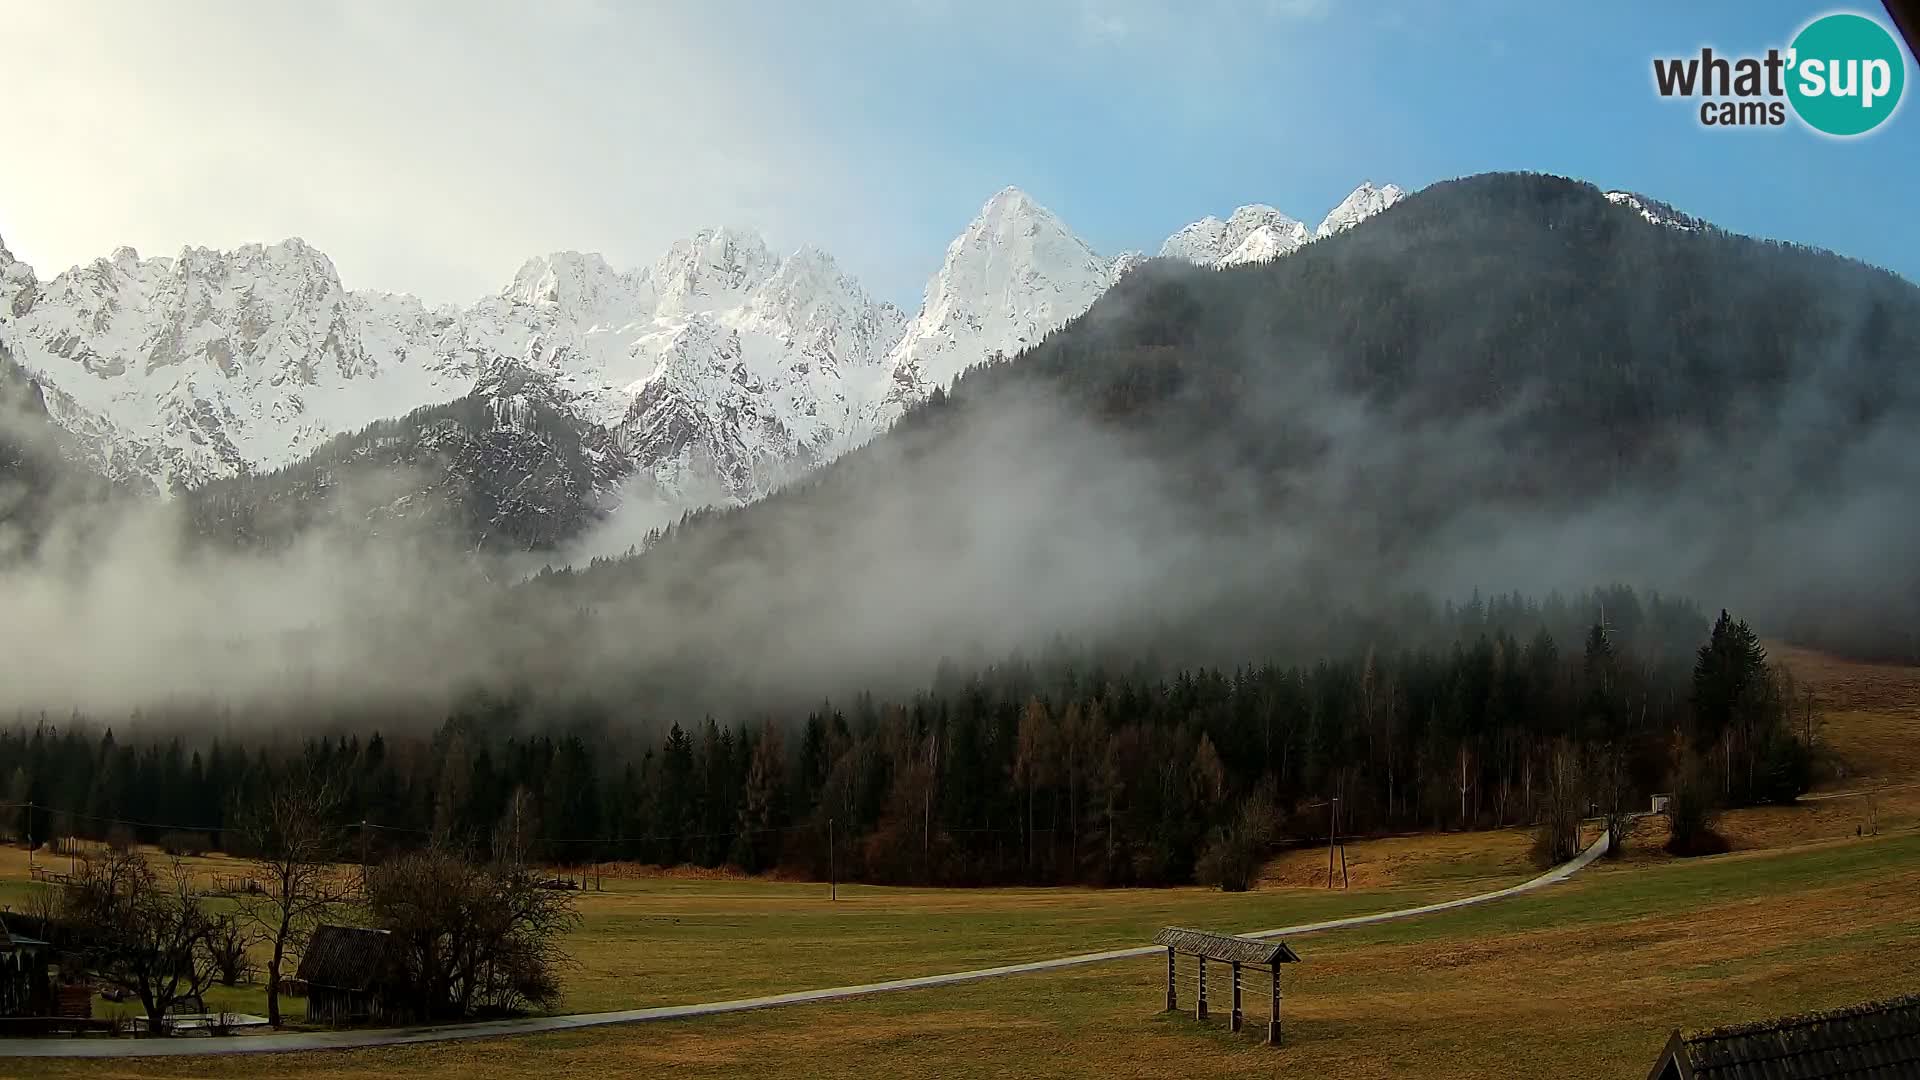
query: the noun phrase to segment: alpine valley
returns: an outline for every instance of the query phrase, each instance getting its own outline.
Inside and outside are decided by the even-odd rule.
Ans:
[[[201,527],[255,539],[286,533],[324,516],[450,513],[477,544],[508,550],[549,550],[619,508],[636,536],[697,506],[744,504],[866,441],[969,367],[1023,351],[1079,315],[1145,256],[1100,254],[1020,189],[997,192],[949,247],[916,315],[875,297],[815,247],[780,255],[751,229],[706,229],[674,244],[649,266],[618,270],[596,254],[564,251],[526,260],[503,290],[466,307],[429,307],[411,296],[346,289],[327,255],[300,240],[146,258],[128,247],[45,280],[0,246],[0,356],[37,390],[37,407],[60,433],[61,454],[97,478],[162,498],[186,496]],[[1363,183],[1314,228],[1261,204],[1192,223],[1167,240],[1159,255],[1220,268],[1281,257],[1393,206],[1402,190]],[[344,482],[358,472],[388,478],[372,491]]]

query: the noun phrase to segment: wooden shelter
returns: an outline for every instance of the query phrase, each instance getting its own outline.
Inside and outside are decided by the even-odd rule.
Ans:
[[[1649,1080],[1821,1080],[1840,1077],[1920,1077],[1920,993],[1826,1011],[1691,1033],[1675,1031],[1649,1074]]]
[[[302,957],[295,977],[308,999],[307,1016],[313,1022],[341,1025],[377,1018],[384,1013],[391,974],[390,936],[387,931],[327,924],[317,927]]]
[[[4,922],[0,920],[0,1017],[48,1016],[54,1009],[54,999],[48,973],[48,942],[9,932]]]
[[[1241,1031],[1245,1020],[1242,1005],[1242,966],[1267,967],[1270,975],[1270,1003],[1267,1041],[1269,1045],[1280,1045],[1281,1039],[1279,968],[1282,963],[1297,963],[1301,959],[1286,943],[1245,937],[1224,935],[1177,927],[1165,927],[1156,933],[1153,942],[1167,949],[1166,1011],[1177,1011],[1177,956],[1183,954],[1197,957],[1195,1018],[1203,1020],[1208,1017],[1207,965],[1209,960],[1229,965],[1231,981],[1230,1031]]]

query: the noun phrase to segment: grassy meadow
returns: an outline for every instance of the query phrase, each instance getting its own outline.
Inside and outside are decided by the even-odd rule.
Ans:
[[[1624,853],[1540,893],[1420,918],[1293,939],[1305,962],[1285,972],[1287,1046],[1260,1046],[1265,995],[1250,988],[1248,1033],[1228,1034],[1221,1004],[1208,1024],[1160,1012],[1164,962],[1158,957],[759,1012],[545,1035],[380,1049],[227,1058],[0,1062],[0,1076],[173,1077],[442,1077],[639,1075],[917,1077],[1269,1075],[1474,1077],[1507,1074],[1640,1078],[1672,1029],[1768,1017],[1920,989],[1920,735],[1920,670],[1848,664],[1795,650],[1777,650],[1817,691],[1824,744],[1849,762],[1827,793],[1876,790],[1871,818],[1861,794],[1727,813],[1720,824],[1735,850],[1724,856],[1680,861],[1662,854],[1662,821],[1643,821]],[[1381,838],[1347,846],[1349,890],[1327,890],[1325,848],[1303,848],[1272,859],[1256,891],[1023,889],[941,890],[842,886],[832,902],[824,885],[702,875],[605,878],[606,892],[582,892],[563,1011],[592,1011],[710,1000],[979,967],[1142,943],[1163,923],[1245,931],[1413,905],[1500,887],[1531,877],[1526,830]],[[0,905],[25,896],[25,855],[0,849]],[[258,989],[241,987],[209,1004],[259,1012]],[[205,874],[233,872],[231,860],[196,860]],[[1183,1003],[1192,1003],[1191,967],[1184,968]]]

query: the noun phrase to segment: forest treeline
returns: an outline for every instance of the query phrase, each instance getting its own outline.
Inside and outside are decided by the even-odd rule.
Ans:
[[[0,738],[15,836],[125,838],[172,845],[230,846],[229,821],[293,770],[340,778],[364,858],[440,842],[485,853],[506,842],[553,863],[629,860],[894,882],[1236,883],[1266,850],[1289,841],[1325,840],[1337,798],[1341,833],[1542,825],[1542,856],[1564,857],[1590,812],[1616,817],[1644,807],[1649,794],[1670,791],[1699,821],[1690,842],[1708,846],[1714,807],[1793,798],[1808,785],[1812,742],[1785,670],[1769,664],[1751,629],[1723,613],[1712,626],[1694,605],[1615,587],[1573,599],[1476,598],[1439,614],[1451,640],[1392,650],[1361,649],[1302,665],[1156,671],[1147,663],[1109,669],[1067,650],[964,669],[946,663],[922,692],[890,699],[862,693],[777,715],[678,718],[660,735],[602,706],[499,693],[475,694],[422,734],[382,733],[336,715],[341,734],[306,738],[160,737],[135,727],[124,739],[87,717],[23,720]]]

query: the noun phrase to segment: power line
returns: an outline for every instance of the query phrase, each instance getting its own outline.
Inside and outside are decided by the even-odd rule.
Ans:
[[[825,831],[826,825],[804,824],[692,833],[661,833],[642,835],[599,837],[533,837],[534,842],[549,844],[614,844],[709,839],[777,833]],[[196,825],[143,821],[68,811],[32,802],[0,802],[0,809],[22,809],[43,811],[57,818],[65,817],[73,820],[165,831],[217,833],[229,830],[225,825]],[[360,821],[342,824],[341,828],[426,836],[434,836],[437,830]]]

